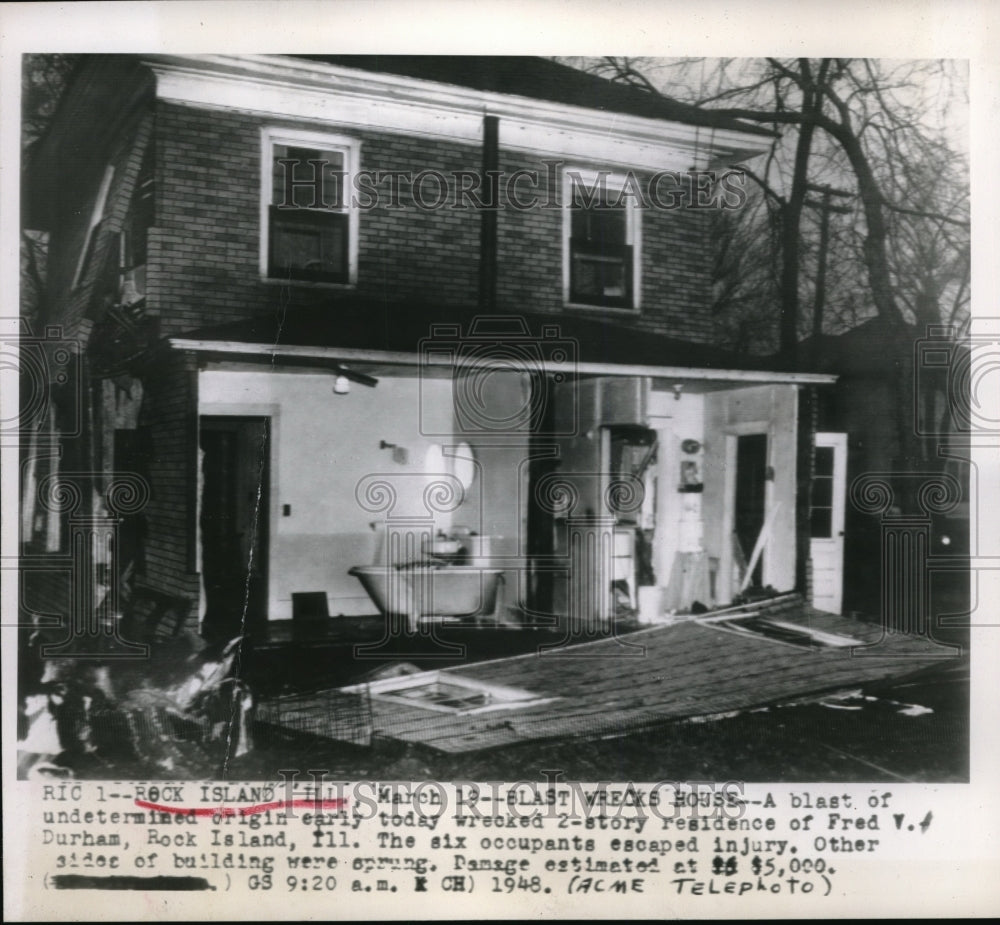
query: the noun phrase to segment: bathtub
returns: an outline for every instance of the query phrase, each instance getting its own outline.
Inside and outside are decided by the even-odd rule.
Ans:
[[[418,566],[399,568],[389,568],[382,566],[356,566],[347,572],[359,580],[372,601],[383,615],[406,615],[410,630],[415,632],[421,619],[436,618],[484,617],[493,615],[496,609],[498,587],[502,570],[469,566]]]

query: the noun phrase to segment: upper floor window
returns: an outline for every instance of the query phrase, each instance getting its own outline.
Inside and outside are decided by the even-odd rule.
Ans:
[[[268,129],[263,134],[262,220],[261,265],[263,275],[269,278],[324,283],[349,284],[356,281],[357,249],[357,210],[353,201],[353,178],[357,169],[359,148],[355,140],[338,136]]]
[[[564,302],[573,305],[629,310],[638,310],[640,285],[640,215],[635,198],[626,187],[626,178],[602,172],[567,169],[564,174],[563,272]]]

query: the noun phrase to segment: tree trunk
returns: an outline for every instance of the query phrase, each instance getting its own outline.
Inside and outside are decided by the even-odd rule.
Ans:
[[[848,125],[839,125],[833,133],[843,148],[855,173],[865,215],[867,230],[863,250],[874,305],[880,317],[894,324],[901,324],[902,317],[897,305],[892,287],[887,249],[887,230],[883,214],[881,192],[858,138]]]
[[[781,311],[779,333],[781,354],[791,367],[795,365],[798,339],[801,218],[807,191],[809,159],[815,124],[808,117],[816,111],[817,100],[814,92],[806,90],[803,104],[803,113],[806,118],[799,130],[790,195],[782,211],[782,227],[781,231],[782,251],[781,280]]]

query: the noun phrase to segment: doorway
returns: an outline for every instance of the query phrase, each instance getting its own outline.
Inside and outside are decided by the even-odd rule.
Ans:
[[[766,433],[742,434],[737,439],[734,520],[734,530],[744,563],[748,564],[765,522],[766,504],[766,487],[768,472],[768,438]],[[748,587],[759,588],[763,587],[764,555],[760,555],[752,573]]]
[[[202,630],[204,636],[215,639],[227,639],[259,629],[267,623],[270,486],[270,419],[266,417],[204,416],[200,419],[201,529],[201,563],[206,607]]]

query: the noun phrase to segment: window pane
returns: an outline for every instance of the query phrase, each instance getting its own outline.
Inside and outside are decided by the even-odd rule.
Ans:
[[[811,513],[810,521],[812,538],[830,538],[832,531],[832,510],[829,508],[814,508]]]
[[[628,246],[611,246],[573,239],[570,244],[570,301],[586,304],[631,307],[633,303],[632,282],[632,248]]]
[[[576,241],[589,243],[602,247],[621,247],[627,243],[627,214],[625,208],[596,207],[586,208],[577,204],[571,209],[571,237]]]
[[[347,216],[342,213],[325,213],[309,211],[279,210],[272,206],[271,221],[271,258],[270,275],[278,277],[343,282],[347,280]]]
[[[579,300],[604,302],[625,300],[627,294],[627,286],[625,260],[620,257],[608,257],[592,254],[575,252],[572,256],[572,276],[571,281],[572,297]]]
[[[812,505],[819,507],[831,507],[833,500],[833,479],[830,477],[818,477],[813,480],[812,487]]]
[[[345,168],[343,152],[275,144],[272,153],[272,204],[277,205],[293,205],[303,208],[341,208],[345,206],[342,190],[342,176]]]
[[[603,246],[620,246],[626,244],[626,209],[600,209],[591,212],[593,219],[592,239]]]
[[[834,467],[834,447],[816,447],[815,452],[815,474],[821,476],[832,476]]]
[[[633,259],[632,248],[629,244],[629,211],[627,203],[618,204],[621,191],[600,181],[593,184],[572,182],[570,210],[569,301],[577,303],[631,308],[633,298],[632,287]]]

